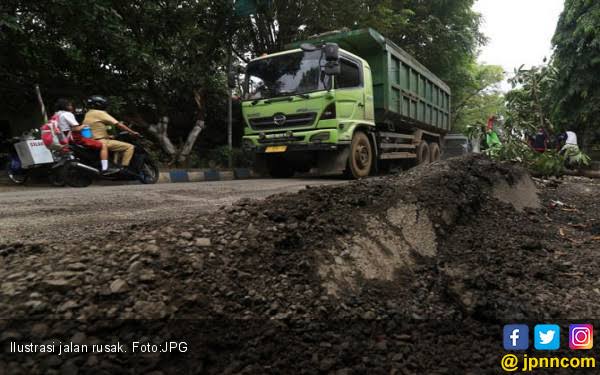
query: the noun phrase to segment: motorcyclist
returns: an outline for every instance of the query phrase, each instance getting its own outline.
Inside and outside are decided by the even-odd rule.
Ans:
[[[93,139],[103,143],[111,151],[115,153],[115,163],[118,163],[118,154],[121,154],[121,160],[120,165],[126,169],[129,165],[134,152],[134,147],[132,144],[112,139],[108,132],[107,126],[115,126],[133,135],[139,136],[139,133],[132,130],[122,122],[117,120],[106,112],[108,105],[108,100],[102,96],[94,95],[87,99],[88,112],[86,114],[83,123],[87,125],[91,128]]]
[[[55,110],[58,117],[58,125],[61,131],[67,136],[71,135],[71,139],[75,143],[91,149],[100,151],[101,167],[101,173],[106,175],[115,173],[118,170],[108,167],[108,150],[107,146],[100,142],[92,139],[83,137],[80,133],[86,125],[80,125],[73,115],[74,107],[71,101],[64,98],[59,98],[55,104]]]

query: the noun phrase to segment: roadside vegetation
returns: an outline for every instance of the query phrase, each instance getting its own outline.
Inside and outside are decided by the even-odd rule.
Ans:
[[[540,127],[548,132],[552,142],[555,136],[565,131],[572,131],[576,133],[580,144],[589,152],[598,152],[600,143],[600,77],[597,73],[600,66],[600,3],[584,0],[567,0],[553,39],[554,54],[542,65],[526,69],[522,66],[514,71],[509,81],[513,88],[505,96],[496,102],[497,107],[479,106],[483,111],[490,110],[489,114],[495,114],[502,117],[502,146],[487,151],[493,158],[521,162],[528,166],[534,173],[546,176],[559,176],[565,172],[565,165],[568,158],[573,168],[584,167],[590,164],[590,157],[581,151],[564,154],[559,154],[556,149],[550,149],[543,153],[535,152],[525,141],[526,135],[534,134]],[[482,122],[469,121],[466,131],[469,135],[482,136],[486,128]],[[492,103],[493,96],[488,96]]]
[[[339,29],[372,27],[393,40],[451,86],[454,99],[453,118],[462,118],[461,113],[469,110],[469,99],[481,89],[482,69],[476,63],[477,50],[486,41],[479,29],[481,18],[472,8],[474,0],[393,1],[389,0],[295,0],[257,1],[257,11],[252,15],[237,15],[229,2],[217,0],[175,1],[146,1],[86,0],[75,6],[66,0],[40,1],[7,0],[2,3],[0,15],[0,46],[4,52],[0,64],[0,114],[7,118],[31,118],[36,111],[34,85],[39,83],[46,102],[52,104],[57,97],[66,96],[81,100],[92,94],[108,95],[112,103],[111,112],[142,127],[161,149],[157,151],[163,162],[195,166],[210,160],[212,154],[220,155],[219,147],[227,143],[227,105],[226,76],[229,47],[233,46],[233,65],[236,69],[255,56],[281,49],[286,43],[318,33]],[[234,105],[233,145],[238,147],[243,127],[237,101]],[[192,152],[187,155],[182,152],[191,132],[200,128],[201,132]],[[243,91],[240,84],[236,94]]]
[[[156,152],[164,163],[192,166],[220,163],[227,156],[221,147],[227,143],[227,70],[230,47],[233,57],[233,69],[238,72],[252,57],[282,49],[286,43],[332,30],[372,27],[393,40],[448,84],[452,90],[452,118],[455,131],[481,137],[489,115],[504,117],[503,149],[495,157],[514,160],[522,159],[533,165],[554,165],[547,170],[559,170],[560,156],[530,154],[520,139],[538,126],[544,126],[553,134],[566,130],[574,130],[587,145],[597,141],[600,124],[600,77],[597,73],[600,61],[600,4],[587,0],[567,0],[553,40],[554,54],[546,65],[516,71],[512,80],[513,90],[504,95],[498,86],[507,76],[500,66],[477,64],[478,51],[487,41],[480,30],[481,16],[472,9],[475,0],[305,0],[249,1],[257,7],[251,15],[236,13],[231,2],[216,0],[177,1],[147,1],[85,0],[77,6],[65,0],[43,1],[5,0],[0,9],[0,46],[4,52],[0,64],[0,118],[36,118],[34,85],[39,83],[47,104],[62,96],[68,96],[80,101],[92,93],[110,96],[112,106],[109,111],[141,127],[155,141]],[[243,129],[239,103],[234,103],[233,145],[238,148]],[[237,81],[236,95],[243,95],[243,85]]]

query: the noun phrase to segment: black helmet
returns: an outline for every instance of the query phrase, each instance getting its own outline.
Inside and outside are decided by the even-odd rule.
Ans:
[[[89,97],[86,101],[88,108],[101,110],[105,110],[108,106],[108,101],[105,97],[97,95],[96,95]]]

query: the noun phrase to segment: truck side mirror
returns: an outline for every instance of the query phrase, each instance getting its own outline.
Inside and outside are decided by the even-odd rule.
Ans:
[[[339,60],[340,59],[339,52],[339,48],[338,44],[334,43],[326,43],[323,47],[323,51],[327,62],[324,68],[325,73],[332,76],[339,75],[341,71]]]
[[[334,43],[326,43],[323,48],[324,50],[325,57],[327,62],[338,62],[339,60],[339,48],[338,44]]]

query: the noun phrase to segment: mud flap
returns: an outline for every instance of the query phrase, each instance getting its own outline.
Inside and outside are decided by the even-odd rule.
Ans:
[[[264,177],[269,175],[267,165],[267,158],[265,154],[259,153],[255,153],[253,159],[253,168],[252,168],[254,172],[257,176]]]
[[[343,174],[346,168],[347,163],[350,153],[350,147],[344,147],[335,151],[321,151],[318,153],[317,164],[317,174],[324,175]]]

